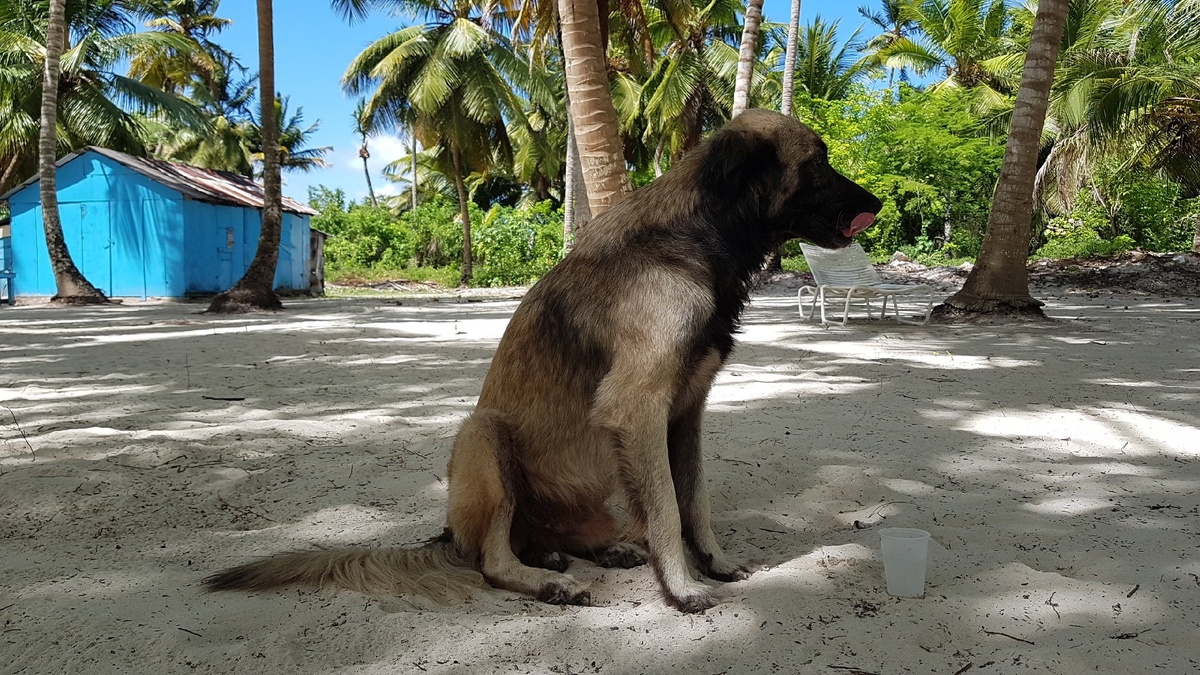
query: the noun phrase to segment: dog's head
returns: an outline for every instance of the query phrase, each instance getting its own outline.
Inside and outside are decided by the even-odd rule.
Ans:
[[[854,235],[869,227],[882,207],[880,200],[868,191],[839,173],[829,164],[827,146],[814,131],[792,118],[764,110],[748,110],[714,134],[705,147],[701,167],[701,188],[712,202],[733,205],[751,226],[765,228],[759,234],[778,244],[792,238],[800,238],[826,248],[840,248],[850,244]]]

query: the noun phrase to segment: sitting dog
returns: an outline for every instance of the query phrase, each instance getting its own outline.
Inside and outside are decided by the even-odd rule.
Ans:
[[[417,593],[434,596],[479,581],[554,603],[585,604],[591,599],[584,586],[565,573],[567,553],[611,567],[651,563],[667,603],[684,612],[702,612],[716,603],[710,587],[692,577],[686,552],[703,575],[723,582],[746,578],[749,568],[724,553],[713,534],[701,452],[701,426],[707,396],[715,376],[729,356],[752,279],[769,251],[788,239],[800,238],[824,247],[843,247],[873,222],[882,202],[830,166],[825,144],[813,131],[789,117],[752,109],[733,120],[650,185],[632,193],[583,230],[573,250],[528,292],[509,323],[484,382],[478,403],[457,434],[449,465],[449,501],[446,532],[421,548],[305,551],[282,554],[221,572],[205,580],[208,589],[262,589],[290,585],[347,588],[369,593]],[[621,529],[605,502],[623,495],[629,522]]]

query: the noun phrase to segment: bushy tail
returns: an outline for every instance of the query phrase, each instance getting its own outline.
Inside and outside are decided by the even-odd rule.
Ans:
[[[415,594],[440,602],[469,598],[471,588],[486,587],[483,576],[458,554],[452,541],[436,540],[420,548],[408,549],[383,549],[353,548],[286,552],[222,571],[204,579],[203,584],[207,591],[232,590],[263,590],[289,586],[353,590],[370,596]]]

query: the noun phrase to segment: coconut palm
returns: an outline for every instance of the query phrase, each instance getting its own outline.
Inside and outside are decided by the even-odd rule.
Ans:
[[[792,0],[786,43],[781,100],[781,113],[790,116],[793,110],[796,61],[800,19],[802,4],[801,0]]]
[[[586,1],[558,0],[558,5],[571,122],[579,154],[591,215],[598,216],[622,198],[632,188],[625,162],[623,145],[619,134],[617,115],[609,85],[609,80],[606,66],[607,16],[602,27],[601,14],[596,3]]]
[[[763,0],[749,0],[744,16],[744,25],[740,45],[737,71],[731,117],[735,117],[748,108],[754,67],[758,53],[759,26],[762,20],[762,12]]]
[[[368,144],[368,138],[374,134],[374,129],[369,118],[365,117],[365,101],[359,98],[352,116],[353,124],[352,128],[354,133],[360,137],[360,145],[358,154],[363,164],[364,176],[368,190],[368,195],[372,205],[377,205],[378,203],[373,186],[368,162],[370,155]]]
[[[943,78],[932,87],[962,87],[977,90],[985,103],[996,104],[1015,89],[1021,55],[1008,37],[1009,13],[1005,0],[916,0],[898,8],[893,24],[900,34],[887,37],[876,53],[879,59],[890,68],[909,69],[919,75],[941,74]],[[915,29],[911,35],[903,35],[902,25],[905,19],[911,21]]]
[[[354,58],[343,76],[343,88],[352,95],[366,97],[365,112],[377,129],[396,129],[407,125],[426,149],[440,148],[456,184],[464,233],[463,284],[471,279],[470,222],[465,177],[473,171],[484,172],[499,157],[507,159],[512,153],[505,120],[525,121],[521,103],[512,86],[517,83],[535,98],[552,97],[530,74],[530,66],[516,55],[507,37],[492,29],[493,16],[470,5],[449,0],[396,0],[388,4],[429,22],[408,26],[375,41]]]
[[[730,119],[739,59],[739,51],[730,44],[741,36],[738,12],[744,6],[736,0],[650,0],[646,9],[650,32],[658,55],[641,90],[642,109],[648,132],[673,159],[700,143],[703,130],[719,126]],[[764,76],[760,69],[758,80]]]
[[[1026,263],[1029,252],[1030,226],[1033,213],[1033,190],[1043,129],[1059,50],[1068,11],[1069,0],[1040,0],[1004,156],[985,236],[978,258],[962,289],[946,300],[946,306],[970,312],[1014,311],[1041,314],[1041,303],[1030,296]]]
[[[282,233],[282,194],[279,139],[280,132],[276,117],[276,97],[260,96],[260,121],[262,152],[263,203],[260,232],[255,255],[243,276],[229,290],[215,296],[206,311],[213,313],[231,313],[258,310],[282,310],[282,303],[274,289],[274,279],[277,266]],[[259,79],[263,91],[275,92],[272,0],[256,0],[258,25]]]
[[[66,0],[52,0],[49,4],[44,55],[44,68],[38,153],[38,172],[40,183],[40,197],[45,235],[56,284],[56,294],[52,301],[79,302],[106,302],[107,298],[83,276],[73,262],[66,244],[58,208],[56,179],[58,96],[60,73],[60,63],[67,31],[66,14]]]
[[[154,32],[131,32],[134,26],[124,3],[68,3],[64,20],[67,27],[58,76],[56,152],[61,155],[91,144],[140,155],[145,154],[142,120],[137,113],[152,113],[180,123],[202,124],[202,117],[192,104],[115,71],[138,48],[153,44],[186,51],[188,44],[177,36]],[[0,99],[0,191],[6,190],[36,170],[44,72],[48,44],[46,38],[47,13],[44,2],[0,2]]]
[[[133,51],[128,75],[169,93],[186,94],[192,89],[203,88],[215,93],[226,64],[237,62],[232,54],[214,42],[212,38],[230,25],[233,21],[216,16],[221,0],[143,0],[139,13],[148,19],[146,26],[153,30],[179,35],[190,43],[187,50],[180,50],[159,44],[143,45]]]
[[[877,10],[865,5],[858,7],[859,14],[882,32],[868,41],[866,47],[867,52],[877,56],[899,40],[909,38],[913,27],[913,18],[915,14],[915,5],[921,0],[881,0],[882,7]],[[893,86],[896,68],[889,68],[889,87]],[[906,76],[905,70],[900,70],[902,81]]]
[[[1116,0],[1090,0],[1084,12],[1075,7],[1069,15],[1063,57],[1049,107],[1047,156],[1038,175],[1037,192],[1050,210],[1069,211],[1075,195],[1085,190],[1104,199],[1103,188],[1091,180],[1099,165],[1116,160],[1124,169],[1142,169],[1160,173],[1166,178],[1181,184],[1191,195],[1200,190],[1200,3],[1190,0],[1169,5],[1149,0],[1127,3]],[[1200,223],[1198,223],[1193,249],[1200,254]]]
[[[857,50],[863,46],[859,39],[863,28],[856,29],[845,42],[839,41],[838,36],[839,20],[827,24],[819,15],[802,29],[796,48],[797,58],[794,80],[799,89],[811,97],[827,100],[838,100],[846,97],[852,85],[868,77],[876,66],[873,57],[858,54]]]

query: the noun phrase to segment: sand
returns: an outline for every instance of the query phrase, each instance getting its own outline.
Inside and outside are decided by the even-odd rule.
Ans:
[[[910,326],[862,319],[828,330],[798,319],[790,292],[777,288],[755,296],[739,346],[712,392],[704,434],[715,529],[729,551],[763,565],[749,580],[720,587],[726,601],[702,615],[681,615],[662,603],[649,569],[605,570],[574,560],[571,573],[592,582],[593,607],[551,607],[502,591],[481,592],[471,603],[440,607],[406,599],[302,591],[202,594],[198,581],[215,569],[279,550],[316,544],[409,545],[439,533],[443,520],[446,460],[456,423],[468,413],[515,301],[355,299],[295,301],[280,315],[212,318],[195,305],[0,308],[0,673],[832,673],[1182,673],[1200,670],[1200,300],[1060,294],[1047,300],[1057,326]],[[925,599],[898,599],[886,595],[877,531],[883,526],[920,527],[933,533]]]

